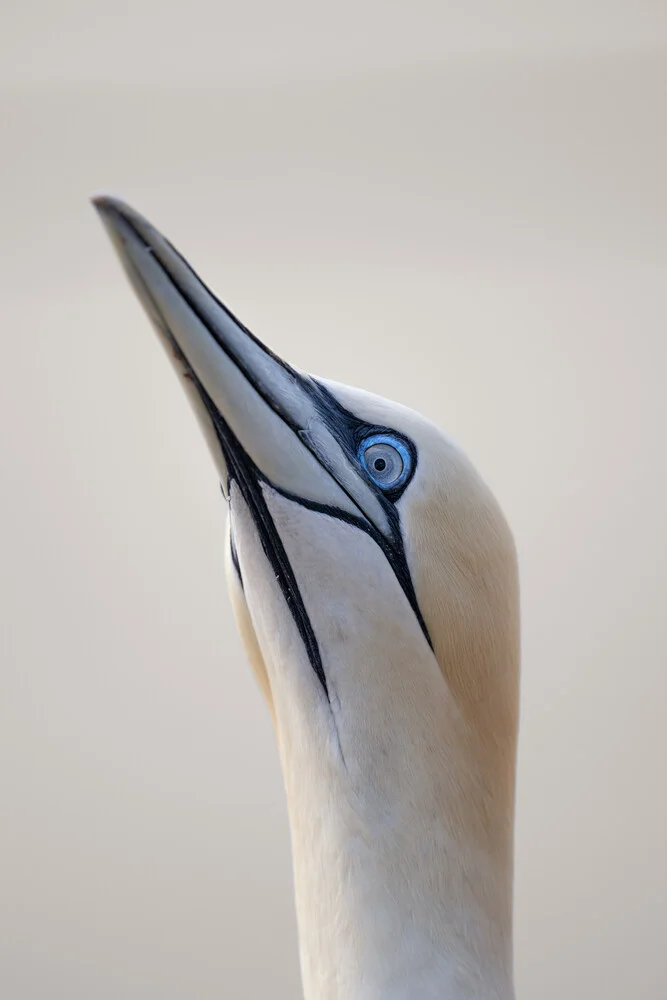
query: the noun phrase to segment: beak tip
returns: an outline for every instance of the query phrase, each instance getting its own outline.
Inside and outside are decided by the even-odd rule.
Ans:
[[[103,218],[115,215],[127,218],[133,217],[136,213],[121,199],[107,192],[96,192],[91,195],[89,199],[92,205]]]
[[[141,219],[127,204],[120,199],[110,194],[103,192],[91,194],[89,199],[121,260],[123,266],[127,268],[127,261],[128,225],[135,228],[139,228],[135,223]]]
[[[104,192],[96,192],[89,196],[89,200],[92,205],[97,211],[102,212],[108,211],[112,206],[114,201],[116,200],[113,196]]]

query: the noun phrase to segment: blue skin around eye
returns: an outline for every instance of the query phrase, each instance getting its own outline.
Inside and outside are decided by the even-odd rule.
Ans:
[[[358,456],[363,467],[374,482],[383,489],[395,489],[405,482],[410,472],[411,464],[411,457],[404,443],[399,439],[391,435],[383,434],[379,434],[370,436],[362,441],[359,447]],[[375,477],[365,461],[365,453],[367,449],[376,444],[382,444],[392,447],[397,451],[401,458],[403,466],[400,476],[392,482],[379,482]]]

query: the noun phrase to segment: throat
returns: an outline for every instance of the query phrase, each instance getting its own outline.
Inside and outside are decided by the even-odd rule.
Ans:
[[[373,856],[378,845],[359,837],[323,850],[312,844],[308,858],[298,848],[294,860],[301,965],[305,1000],[484,1000],[509,1000],[513,997],[511,961],[511,915],[507,904],[502,915],[484,907],[470,883],[470,870],[462,865],[458,871],[449,863],[447,874],[432,871],[434,884],[443,884],[435,893],[426,872],[413,878],[394,863],[384,864]],[[472,878],[487,878],[479,871]]]
[[[413,813],[408,824],[406,812],[370,817],[367,804],[336,792],[336,779],[330,773],[321,784],[304,787],[302,773],[288,787],[301,967],[305,1000],[498,1000],[513,1000],[512,969],[512,879],[511,848],[494,855],[474,836],[460,836],[444,815]]]
[[[352,525],[300,507],[282,496],[270,495],[266,502],[297,580],[318,580],[303,599],[321,654],[327,686],[325,694],[292,617],[285,614],[285,598],[275,574],[250,569],[267,565],[267,556],[239,506],[233,517],[256,653],[261,660],[281,757],[290,824],[304,1000],[512,1000],[512,878],[517,652],[513,634],[505,641],[451,644],[463,627],[441,621],[441,630],[451,640],[439,660],[381,547]],[[480,626],[474,636],[496,635]],[[349,566],[354,565],[354,587],[350,586]]]

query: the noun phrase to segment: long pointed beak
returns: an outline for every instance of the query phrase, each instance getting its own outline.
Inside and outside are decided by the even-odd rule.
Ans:
[[[274,487],[317,506],[332,507],[367,523],[389,541],[394,528],[380,495],[360,472],[355,452],[354,431],[348,415],[319,383],[283,362],[246,329],[210,291],[176,249],[140,215],[124,203],[107,195],[92,198],[133,286],[164,343],[194,405],[220,473],[225,492],[238,472],[239,455],[243,456],[245,468]]]

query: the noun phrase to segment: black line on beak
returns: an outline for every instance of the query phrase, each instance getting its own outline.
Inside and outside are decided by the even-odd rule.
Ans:
[[[262,493],[262,475],[240,444],[204,388],[164,318],[142,276],[133,266],[129,264],[136,280],[153,306],[152,315],[184,370],[184,375],[194,384],[213,426],[228,467],[228,479],[236,482],[253,518],[263,549],[275,575],[304,645],[311,665],[329,702],[329,691],[318,643],[291,565]],[[243,583],[237,552],[232,540],[232,558],[243,587]]]
[[[328,698],[329,692],[318,642],[307,612],[295,575],[283,544],[267,506],[261,487],[262,477],[257,468],[241,446],[194,375],[196,385],[213,424],[228,465],[230,482],[236,483],[251,514],[265,554],[275,575],[304,645],[310,662]],[[235,547],[232,540],[232,558],[242,583],[241,572]]]
[[[144,279],[128,257],[123,255],[125,265],[152,305],[151,314],[195,387],[214,428],[228,467],[228,479],[236,483],[253,518],[264,551],[277,579],[307,652],[308,658],[329,700],[329,692],[318,642],[311,623],[292,567],[263,495],[261,483],[266,482],[285,497],[303,506],[354,525],[368,534],[380,546],[416,616],[428,644],[432,645],[415,593],[405,554],[398,513],[393,502],[398,496],[389,498],[370,482],[369,486],[380,500],[390,523],[392,539],[388,539],[369,521],[357,502],[339,481],[277,399],[273,399],[246,364],[245,359],[232,350],[174,275],[170,273],[130,218],[114,207],[104,210],[117,215],[133,236],[148,251],[174,289],[197,317],[218,345],[265,402],[298,437],[319,463],[328,472],[359,511],[358,517],[334,507],[324,506],[297,496],[270,483],[247,454],[201,383],[168,325]],[[231,321],[282,368],[309,396],[323,417],[335,427],[336,435],[352,460],[356,462],[355,438],[390,429],[372,427],[344,408],[321,382],[296,371],[268,348],[238,320],[204,283],[184,257],[169,241],[165,240],[170,249]],[[243,588],[243,581],[237,552],[232,534],[230,540],[232,562]]]

